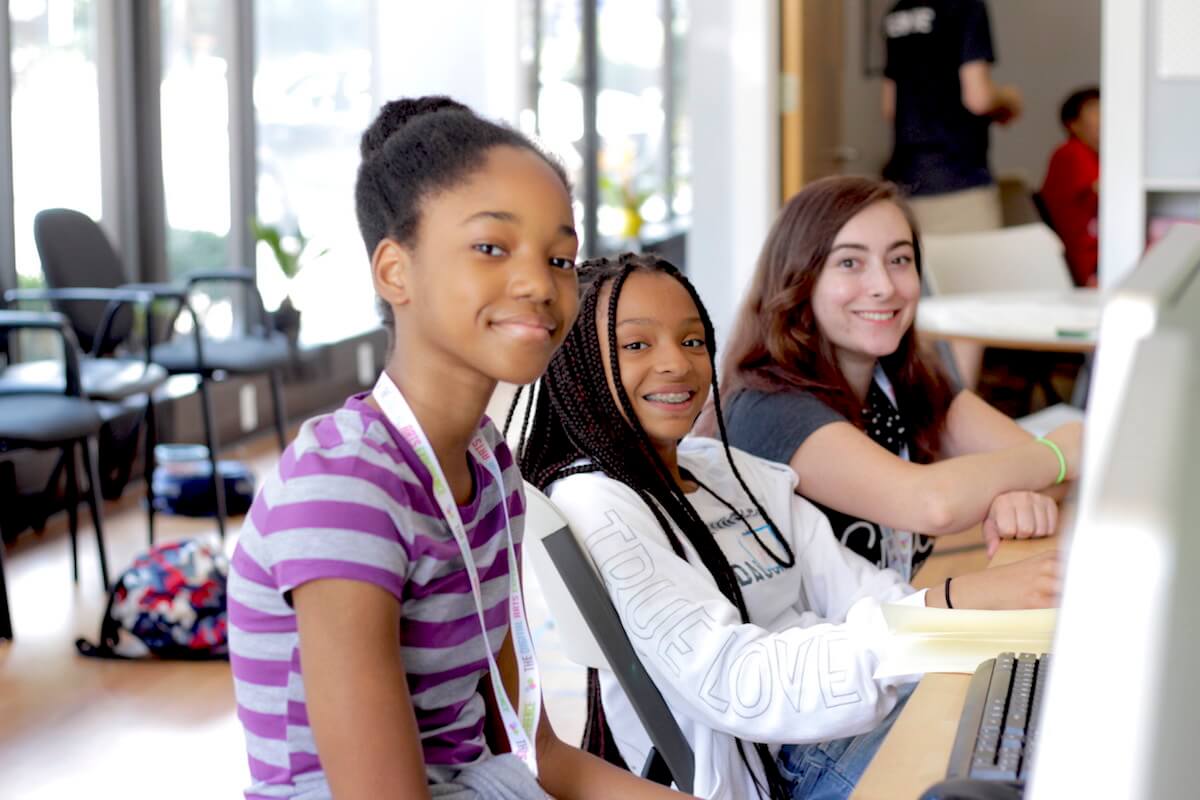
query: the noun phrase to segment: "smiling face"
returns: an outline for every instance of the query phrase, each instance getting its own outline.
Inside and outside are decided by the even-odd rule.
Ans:
[[[574,266],[578,242],[574,230],[570,198],[560,178],[538,154],[524,149],[498,145],[490,151],[483,166],[463,182],[425,197],[415,241],[407,246],[386,239],[376,250],[374,270],[376,291],[392,305],[396,316],[397,341],[410,360],[427,357],[444,367],[465,369],[492,380],[523,384],[538,378],[575,319],[578,308],[578,287]]]
[[[838,364],[845,375],[873,366],[877,359],[896,351],[904,334],[912,324],[920,294],[920,281],[916,266],[912,229],[901,210],[892,202],[880,201],[864,209],[845,224],[835,237],[830,254],[822,267],[812,294],[812,307],[817,326],[833,347]]]
[[[700,312],[685,287],[669,274],[636,271],[630,274],[622,286],[616,310],[616,332],[621,384],[630,400],[637,420],[659,452],[668,455],[668,463],[674,463],[673,452],[676,444],[689,432],[709,393],[712,377],[712,365]],[[608,385],[617,403],[608,347],[608,312],[611,284],[600,293],[597,309],[597,323]]]

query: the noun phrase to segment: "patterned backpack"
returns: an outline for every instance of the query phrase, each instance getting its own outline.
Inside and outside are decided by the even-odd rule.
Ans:
[[[94,645],[81,638],[75,642],[82,656],[125,659],[151,656],[170,659],[204,660],[228,658],[226,595],[227,560],[219,546],[196,538],[157,546],[137,558],[131,567],[124,571],[112,590],[102,623],[99,643]]]

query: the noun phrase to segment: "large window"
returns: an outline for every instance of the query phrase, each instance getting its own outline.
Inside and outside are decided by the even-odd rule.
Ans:
[[[259,0],[255,4],[256,54],[254,102],[257,125],[257,209],[260,222],[274,226],[287,238],[299,231],[310,240],[299,276],[287,282],[266,245],[259,245],[257,262],[260,288],[269,308],[289,295],[296,307],[305,312],[304,337],[317,341],[376,323],[370,277],[354,211],[353,185],[359,161],[358,144],[362,132],[370,122],[376,105],[372,85],[373,2],[369,0]],[[294,249],[297,242],[289,237],[286,244]]]
[[[41,271],[33,236],[33,218],[41,209],[65,206],[99,219],[102,199],[100,164],[99,105],[96,50],[96,3],[82,0],[8,0],[11,28],[13,187],[14,256],[18,274],[25,280],[39,280]]]
[[[532,62],[537,131],[543,143],[563,161],[576,187],[576,198],[595,197],[596,209],[576,208],[583,232],[590,234],[589,221],[594,219],[596,242],[582,242],[587,253],[640,245],[641,241],[672,235],[691,212],[689,123],[684,102],[684,45],[688,24],[688,0],[530,0],[535,57]],[[586,25],[594,14],[595,46],[588,46]],[[587,132],[593,127],[597,136],[589,139]]]
[[[223,0],[161,0],[162,68],[161,96],[162,163],[167,233],[167,260],[170,277],[176,278],[196,269],[225,267],[229,261],[227,243],[231,222],[229,147],[229,60]]]
[[[536,132],[542,144],[562,162],[579,199],[584,178],[584,73],[581,27],[582,0],[543,0],[534,6],[535,40],[537,58],[530,67],[536,70]],[[577,198],[576,205],[577,227],[585,234],[581,221],[583,212],[582,204]]]
[[[671,92],[668,97],[668,125],[670,154],[669,191],[671,199],[669,217],[690,217],[693,206],[691,186],[692,161],[691,122],[686,100],[687,96],[686,46],[690,22],[689,0],[670,0],[672,11],[669,46],[671,68]]]
[[[643,222],[663,222],[668,216],[666,125],[664,110],[664,52],[665,26],[660,16],[661,4],[639,0],[606,0],[598,5],[599,89],[596,106],[596,124],[599,135],[599,172],[601,205],[598,214],[599,233],[604,240],[637,240]]]
[[[526,101],[516,120],[561,158],[576,188],[576,218],[586,253],[663,238],[646,230],[690,213],[688,128],[680,70],[689,0],[498,0],[486,13],[444,32],[447,45],[464,53],[432,65],[380,58],[420,30],[437,31],[447,14],[421,15],[411,4],[385,4],[377,0],[7,0],[11,34],[6,43],[12,76],[13,254],[0,253],[0,281],[39,280],[41,273],[32,234],[32,219],[42,208],[69,207],[104,221],[134,280],[177,279],[201,269],[253,266],[268,310],[288,299],[303,312],[302,336],[309,341],[331,340],[376,323],[372,287],[354,211],[353,185],[359,162],[358,141],[386,92],[391,96],[447,91],[498,118],[511,118],[514,101]],[[238,293],[213,286],[202,304],[211,306],[209,332],[234,331],[243,316]],[[252,239],[272,228],[290,251],[307,239],[298,275],[285,276],[271,247]],[[0,231],[0,246],[8,247],[7,229]]]

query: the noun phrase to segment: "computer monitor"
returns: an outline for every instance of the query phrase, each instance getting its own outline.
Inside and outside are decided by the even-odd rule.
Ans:
[[[1037,800],[1069,798],[1165,798],[1197,796],[1200,772],[1200,502],[1200,226],[1176,226],[1105,302],[1086,424],[1084,464],[1075,521],[1069,540],[1065,585],[1028,797]]]

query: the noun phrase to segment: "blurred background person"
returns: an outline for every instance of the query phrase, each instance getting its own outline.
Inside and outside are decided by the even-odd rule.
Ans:
[[[1082,286],[1095,286],[1097,282],[1100,145],[1100,90],[1093,86],[1074,91],[1063,103],[1060,116],[1068,137],[1055,151],[1050,160],[1040,196],[1050,223],[1063,242],[1067,261],[1076,284]]]
[[[922,233],[947,233],[983,230],[1001,227],[1001,201],[988,162],[990,123],[1008,124],[1020,116],[1023,98],[1016,86],[995,84],[990,69],[995,60],[987,8],[983,0],[898,0],[885,18],[886,62],[882,101],[884,116],[893,123],[893,152],[883,176],[906,189]]]

